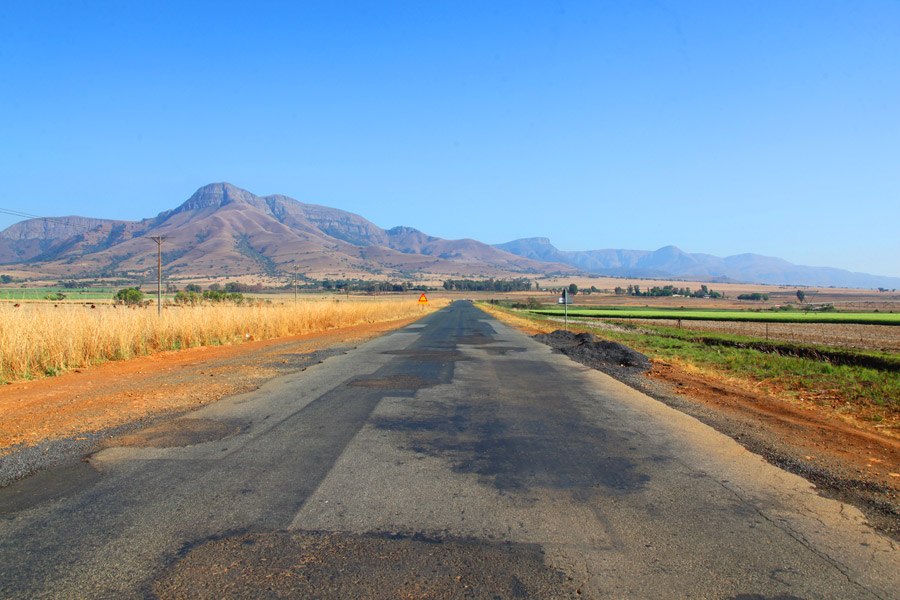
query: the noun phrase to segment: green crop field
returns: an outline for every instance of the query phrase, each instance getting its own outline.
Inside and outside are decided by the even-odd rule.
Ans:
[[[776,323],[826,323],[849,324],[889,325],[900,326],[900,313],[827,312],[775,311],[755,312],[734,310],[672,309],[629,307],[606,307],[590,308],[570,306],[568,313],[569,317],[607,319],[662,319],[718,321],[767,322]],[[558,316],[564,315],[564,307],[530,310],[535,314]]]
[[[117,290],[112,288],[80,288],[72,289],[61,287],[42,287],[38,288],[12,288],[0,289],[0,300],[20,301],[31,300],[40,300],[44,299],[46,295],[60,293],[66,296],[66,300],[104,300],[111,299],[115,294]]]

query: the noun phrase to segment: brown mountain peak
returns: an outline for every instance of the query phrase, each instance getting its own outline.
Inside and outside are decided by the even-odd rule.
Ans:
[[[219,208],[229,203],[238,202],[255,205],[260,203],[259,198],[252,193],[226,182],[220,182],[206,185],[200,188],[186,201],[176,211],[189,210],[199,210],[207,208]]]

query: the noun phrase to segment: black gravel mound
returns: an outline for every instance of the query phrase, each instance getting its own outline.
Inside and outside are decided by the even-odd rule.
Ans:
[[[628,347],[614,341],[602,340],[592,333],[577,333],[561,330],[557,330],[551,333],[534,335],[534,339],[551,347],[556,352],[561,353],[586,366],[609,373],[626,369],[630,371],[644,372],[651,367],[648,357]]]

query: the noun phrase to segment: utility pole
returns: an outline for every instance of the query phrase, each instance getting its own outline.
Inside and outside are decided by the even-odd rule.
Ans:
[[[296,305],[297,301],[297,269],[296,264],[293,269],[293,278],[294,298],[294,302]]]
[[[166,236],[146,236],[150,239],[154,240],[158,245],[158,287],[157,291],[158,311],[158,315],[161,316],[161,249],[162,241],[170,238]]]

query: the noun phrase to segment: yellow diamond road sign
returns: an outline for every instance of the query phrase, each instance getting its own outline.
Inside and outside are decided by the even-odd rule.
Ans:
[[[420,297],[418,301],[418,303],[423,304],[427,303],[428,301],[425,294],[423,292]]]

